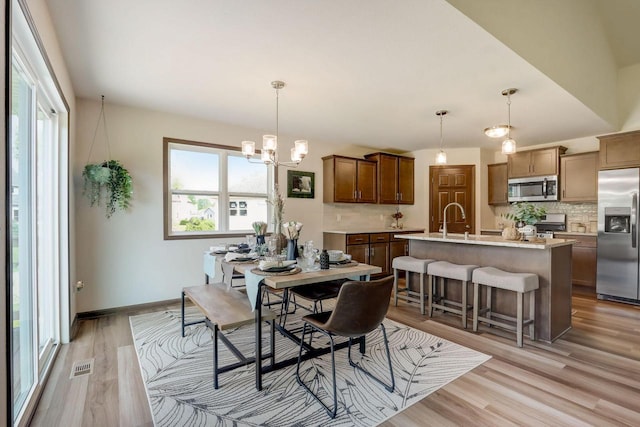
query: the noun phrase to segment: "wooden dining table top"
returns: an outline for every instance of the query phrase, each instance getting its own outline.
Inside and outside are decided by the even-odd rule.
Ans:
[[[327,270],[316,270],[307,272],[303,271],[299,273],[286,275],[276,275],[264,276],[264,283],[271,288],[278,289],[283,289],[308,284],[360,276],[364,276],[381,273],[382,269],[377,266],[359,263],[361,264],[345,267],[334,267]],[[237,264],[234,269],[243,274],[248,270],[256,268],[256,264]]]

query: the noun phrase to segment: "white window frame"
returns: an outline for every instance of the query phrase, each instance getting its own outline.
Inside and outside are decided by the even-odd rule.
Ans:
[[[229,230],[229,218],[230,214],[229,203],[231,198],[240,197],[256,198],[261,197],[268,198],[268,189],[273,187],[273,167],[267,167],[267,193],[247,193],[229,192],[227,179],[228,175],[228,156],[241,157],[241,148],[237,147],[165,137],[163,141],[163,188],[164,198],[163,203],[164,225],[164,240],[194,239],[244,236],[248,233],[253,231],[252,229],[238,230]],[[178,145],[184,145],[186,150],[203,151],[219,154],[219,184],[218,191],[186,190],[172,190],[170,181],[171,173],[170,155],[171,149]],[[197,232],[176,232],[172,230],[172,198],[173,194],[194,194],[218,197],[218,214],[219,222],[217,231]],[[267,209],[267,220],[269,224],[271,217],[271,209]],[[258,161],[259,152],[253,160]]]

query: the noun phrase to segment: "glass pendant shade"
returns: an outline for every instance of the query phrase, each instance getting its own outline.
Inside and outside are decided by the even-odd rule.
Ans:
[[[272,163],[272,159],[270,151],[267,150],[263,150],[261,153],[261,159],[264,163],[268,164]]]
[[[505,140],[504,140],[502,144],[502,154],[514,154],[516,151],[516,141],[513,139],[509,138]]]
[[[445,152],[441,150],[436,156],[436,164],[446,164],[447,162],[447,157]]]
[[[299,153],[300,157],[303,158],[308,154],[308,141],[306,140],[296,140],[294,143],[295,148],[294,148],[297,153]]]
[[[255,155],[255,142],[253,141],[242,141],[242,151],[243,155],[247,157],[251,157]]]
[[[297,151],[296,148],[291,148],[291,161],[294,162],[300,162],[302,159],[302,154]]]
[[[276,135],[263,135],[263,150],[267,150],[276,151],[277,147],[277,139]]]

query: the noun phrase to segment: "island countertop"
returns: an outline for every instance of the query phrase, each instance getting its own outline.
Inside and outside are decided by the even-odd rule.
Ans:
[[[388,228],[382,227],[377,228],[375,227],[368,227],[345,229],[340,229],[324,230],[324,233],[343,234],[345,235],[350,234],[360,234],[383,233],[409,233],[407,232],[416,233],[420,233],[424,231],[424,228],[416,227],[408,227],[406,226],[401,229],[386,227]]]
[[[542,239],[534,242],[515,240],[505,240],[500,236],[472,235],[468,235],[449,233],[446,238],[442,238],[442,233],[417,233],[413,234],[398,234],[393,237],[403,239],[453,243],[475,245],[498,246],[514,248],[537,249],[547,249],[555,247],[570,245],[576,243],[576,240],[570,239]]]

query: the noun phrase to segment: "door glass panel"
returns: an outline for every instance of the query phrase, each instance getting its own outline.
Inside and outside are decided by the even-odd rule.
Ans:
[[[10,175],[11,194],[10,198],[11,214],[11,228],[9,232],[10,240],[12,311],[11,346],[14,416],[20,411],[35,383],[34,330],[32,326],[33,318],[33,294],[32,290],[33,276],[33,246],[31,220],[32,181],[31,177],[32,155],[31,145],[32,131],[33,90],[24,73],[14,63],[12,67],[11,130]]]

